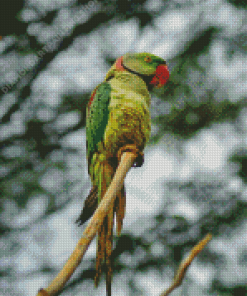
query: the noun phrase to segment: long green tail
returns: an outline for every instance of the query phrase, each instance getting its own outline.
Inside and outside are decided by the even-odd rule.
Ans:
[[[113,232],[114,220],[114,215],[116,212],[116,231],[118,236],[120,235],[122,227],[125,211],[126,197],[124,187],[124,185],[121,190],[117,195],[114,204],[105,218],[103,223],[98,232],[97,246],[96,265],[95,285],[98,285],[102,271],[102,266],[105,261],[106,273],[106,287],[107,295],[111,296],[112,261],[111,259],[112,251]],[[85,201],[83,209],[79,217],[76,222],[80,225],[84,224],[93,214],[105,193],[113,178],[116,168],[111,165],[105,158],[98,154],[94,159],[95,161],[91,168],[90,173],[91,173],[93,186],[86,200]]]
[[[95,285],[97,286],[99,282],[102,271],[103,262],[105,262],[106,272],[106,287],[107,295],[111,296],[111,289],[112,267],[112,259],[111,261],[113,238],[114,214],[116,211],[117,230],[117,234],[120,235],[124,217],[125,209],[125,192],[123,187],[122,190],[117,194],[115,202],[108,214],[105,218],[103,223],[98,233],[97,250],[96,266]],[[98,202],[100,202],[104,195],[111,182],[115,172],[114,168],[104,159],[97,168],[97,173],[98,173],[96,178],[98,182],[97,186],[98,190]]]

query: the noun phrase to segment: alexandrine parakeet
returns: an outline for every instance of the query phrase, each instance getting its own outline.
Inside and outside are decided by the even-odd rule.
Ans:
[[[109,70],[104,81],[96,87],[92,93],[87,107],[86,124],[87,149],[88,171],[91,178],[92,188],[85,202],[82,213],[77,221],[82,224],[91,217],[105,193],[110,184],[119,163],[122,153],[126,151],[132,151],[138,155],[133,166],[141,166],[143,162],[143,149],[149,138],[151,126],[149,109],[150,103],[150,96],[149,91],[154,87],[162,87],[168,80],[169,76],[169,72],[165,61],[161,58],[149,53],[128,53],[117,59],[113,66]],[[116,197],[114,205],[104,220],[103,224],[100,228],[98,234],[96,268],[95,284],[98,285],[102,269],[102,263],[105,262],[106,268],[106,285],[107,295],[111,296],[111,279],[112,271],[111,260],[114,213],[116,216],[116,230],[118,235],[120,235],[125,211],[125,191],[123,187]]]

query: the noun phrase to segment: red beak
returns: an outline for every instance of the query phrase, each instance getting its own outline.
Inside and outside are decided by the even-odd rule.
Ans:
[[[160,64],[162,65],[157,66],[156,70],[155,75],[150,83],[151,84],[155,85],[158,88],[160,88],[166,84],[169,78],[169,72],[168,67],[164,64]]]

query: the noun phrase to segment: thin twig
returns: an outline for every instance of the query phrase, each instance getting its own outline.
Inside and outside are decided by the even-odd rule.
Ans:
[[[187,269],[192,262],[195,257],[200,253],[208,242],[212,239],[212,235],[209,233],[208,233],[205,238],[200,241],[191,251],[187,258],[186,258],[182,261],[174,278],[172,285],[163,293],[159,296],[166,296],[170,294],[174,289],[180,286],[187,270]]]
[[[62,269],[54,280],[50,284],[46,289],[42,289],[38,292],[37,296],[53,296],[57,295],[61,291],[76,269],[80,263],[90,243],[95,236],[99,228],[102,224],[104,219],[111,207],[114,202],[117,193],[121,189],[126,175],[133,163],[136,158],[135,154],[131,152],[124,152],[122,155],[121,160],[114,177],[107,191],[90,221],[77,245],[75,249]]]

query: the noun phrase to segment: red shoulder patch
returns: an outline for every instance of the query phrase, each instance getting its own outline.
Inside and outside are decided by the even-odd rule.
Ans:
[[[122,56],[116,60],[115,66],[117,70],[121,71],[125,71],[124,67],[123,66],[123,56]]]
[[[90,108],[91,104],[92,103],[96,93],[97,87],[93,92],[88,103],[88,110]]]

